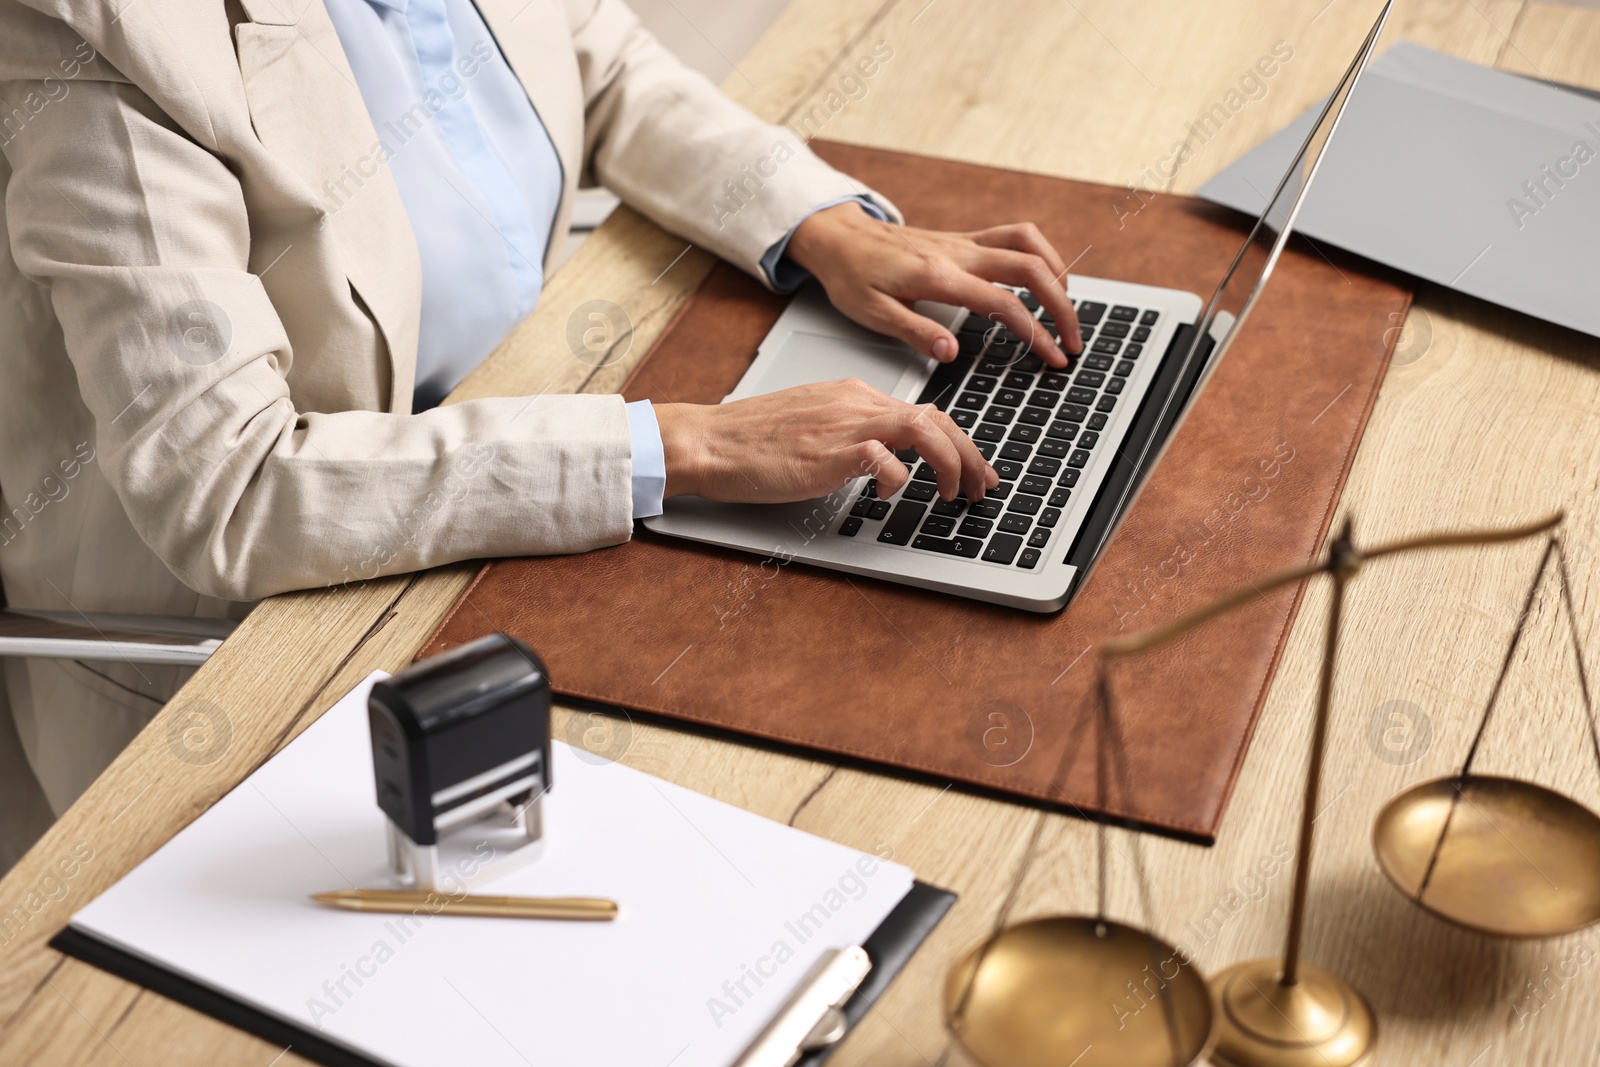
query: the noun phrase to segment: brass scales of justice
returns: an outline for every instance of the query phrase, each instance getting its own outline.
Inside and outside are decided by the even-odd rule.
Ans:
[[[1555,563],[1596,763],[1600,768],[1600,729],[1596,723],[1559,526],[1561,513],[1532,524],[1508,529],[1435,533],[1358,550],[1348,518],[1320,560],[1267,576],[1173,622],[1101,644],[1097,795],[1104,810],[1113,772],[1126,802],[1131,800],[1106,663],[1153,648],[1274,589],[1326,573],[1333,581],[1302,809],[1284,956],[1235,963],[1207,982],[1179,951],[1145,929],[1106,918],[1106,829],[1099,834],[1096,914],[1046,917],[1009,926],[974,947],[954,965],[945,983],[945,1023],[963,1049],[984,1067],[1065,1067],[1080,1062],[1145,1067],[1192,1064],[1207,1056],[1234,1067],[1354,1067],[1368,1059],[1377,1036],[1376,1016],[1362,994],[1340,976],[1300,960],[1314,835],[1346,585],[1369,561],[1423,550],[1504,543],[1551,534],[1461,772],[1412,787],[1389,801],[1376,820],[1373,841],[1380,868],[1408,899],[1436,917],[1477,932],[1507,938],[1549,937],[1572,932],[1600,920],[1600,818],[1576,801],[1531,781],[1473,774],[1471,769],[1546,574]],[[1160,1026],[1124,1026],[1107,1007],[1144,968],[1159,969]],[[1133,836],[1135,865],[1146,922],[1153,921],[1137,834]]]

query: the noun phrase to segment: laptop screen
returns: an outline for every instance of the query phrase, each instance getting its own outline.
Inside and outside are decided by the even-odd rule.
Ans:
[[[1367,64],[1389,16],[1394,0],[1388,0],[1277,186],[1205,308],[1184,352],[1175,353],[1182,368],[1175,380],[1195,383],[1192,388],[1177,389],[1162,399],[1158,425],[1178,414],[1170,432],[1147,439],[1132,469],[1147,472],[1153,469],[1182,421],[1246,321],[1286,244],[1307,191],[1311,185],[1324,151],[1336,129],[1344,107]],[[1138,475],[1128,482],[1113,513],[1117,517],[1094,550],[1096,558],[1118,528],[1146,478]],[[1194,364],[1200,360],[1206,361],[1196,380]]]

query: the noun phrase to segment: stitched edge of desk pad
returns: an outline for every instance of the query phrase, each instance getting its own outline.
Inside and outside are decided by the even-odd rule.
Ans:
[[[488,563],[417,655],[426,656],[499,627],[528,641],[547,660],[558,693],[967,784],[1061,810],[1094,811],[1202,841],[1214,840],[1304,589],[1290,586],[1112,672],[1132,802],[1111,779],[1109,804],[1095,804],[1095,640],[1167,621],[1261,573],[1310,560],[1320,549],[1390,358],[1391,327],[1410,306],[1410,289],[1391,272],[1335,250],[1313,249],[1298,239],[1286,251],[1258,307],[1091,579],[1065,613],[1042,616],[637,531],[632,542],[587,554]],[[835,143],[815,143],[818,154],[897,201],[911,224],[964,230],[1031,217],[1079,273],[1210,293],[1245,232],[1241,215],[1198,201]],[[623,386],[627,397],[715,404],[735,383],[786,302],[731,267],[718,265]]]

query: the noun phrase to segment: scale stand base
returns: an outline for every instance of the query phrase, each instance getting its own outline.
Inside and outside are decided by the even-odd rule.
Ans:
[[[1377,1021],[1369,1004],[1354,987],[1330,972],[1302,963],[1295,986],[1281,985],[1282,964],[1280,959],[1262,959],[1237,963],[1215,976],[1210,984],[1220,1007],[1217,1043],[1211,1057],[1218,1063],[1239,1067],[1355,1067],[1366,1062],[1376,1041]]]

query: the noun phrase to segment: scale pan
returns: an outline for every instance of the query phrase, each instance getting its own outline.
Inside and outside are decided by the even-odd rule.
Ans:
[[[1567,797],[1533,783],[1503,777],[1455,776],[1423,783],[1393,798],[1380,814],[1374,828],[1374,847],[1379,864],[1392,882],[1417,905],[1442,919],[1481,933],[1514,938],[1548,937],[1577,931],[1600,919],[1600,817]]]
[[[1113,922],[1078,916],[1044,918],[1010,926],[964,956],[951,970],[945,988],[946,1023],[962,1047],[984,1067],[1089,1067],[1099,1064],[1121,1067],[1182,1067],[1203,1057],[1213,1041],[1215,1010],[1206,981],[1178,950],[1141,930]]]

